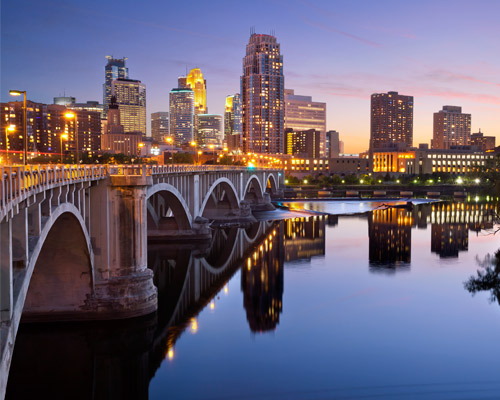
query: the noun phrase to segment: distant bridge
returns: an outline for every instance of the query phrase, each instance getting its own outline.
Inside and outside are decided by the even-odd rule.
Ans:
[[[209,223],[254,222],[251,210],[270,208],[270,196],[279,195],[283,188],[284,176],[281,170],[207,166],[93,166],[50,166],[0,167],[0,376],[7,377],[21,315],[28,321],[58,320],[119,319],[149,314],[157,309],[157,290],[153,282],[153,273],[147,266],[147,240],[199,240],[211,238]],[[4,397],[7,381],[3,378],[0,382],[0,398]]]

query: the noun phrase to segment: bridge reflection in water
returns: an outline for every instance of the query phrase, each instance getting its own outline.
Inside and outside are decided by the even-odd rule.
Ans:
[[[210,304],[241,266],[241,289],[243,293],[243,302],[250,330],[254,332],[262,332],[276,329],[282,309],[285,253],[292,254],[290,261],[307,260],[314,256],[325,254],[325,225],[328,217],[319,216],[275,222],[261,222],[250,225],[245,229],[232,227],[215,230],[210,242],[148,245],[148,267],[154,271],[154,282],[158,289],[158,311],[150,316],[125,321],[53,324],[22,324],[18,335],[7,388],[7,399],[40,398],[147,399],[150,381],[164,360],[175,357],[175,344],[185,330],[198,330],[197,315]]]

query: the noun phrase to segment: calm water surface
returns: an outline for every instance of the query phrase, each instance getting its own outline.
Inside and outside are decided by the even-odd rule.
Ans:
[[[261,222],[245,230],[233,228],[217,231],[210,245],[149,246],[149,260],[160,294],[160,308],[157,315],[123,323],[72,325],[22,325],[18,336],[8,387],[8,398],[157,399],[346,399],[399,398],[478,399],[500,397],[500,366],[495,358],[500,352],[500,307],[495,295],[500,292],[500,278],[488,259],[500,246],[500,236],[490,234],[493,227],[488,205],[473,203],[438,203],[430,205],[420,205],[412,211],[395,208],[351,216],[321,216],[275,222]],[[471,289],[479,289],[474,296],[463,286],[472,276]],[[305,208],[321,209],[321,205],[303,203]],[[485,276],[479,280],[478,268]]]

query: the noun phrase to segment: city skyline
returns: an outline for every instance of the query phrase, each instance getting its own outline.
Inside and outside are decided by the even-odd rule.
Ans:
[[[244,5],[200,4],[192,16],[192,25],[181,24],[174,18],[188,6],[180,4],[168,4],[169,13],[159,12],[168,5],[141,5],[127,4],[120,10],[114,4],[53,2],[43,6],[28,0],[2,5],[2,101],[9,101],[8,89],[27,90],[29,100],[51,104],[53,97],[64,94],[75,97],[79,103],[102,98],[102,78],[106,55],[128,57],[127,65],[133,78],[141,80],[148,88],[148,135],[151,113],[168,110],[168,93],[185,70],[199,67],[210,82],[207,98],[212,113],[224,114],[225,96],[238,92],[242,61],[252,25],[258,33],[275,32],[284,60],[285,88],[327,103],[327,130],[337,130],[346,145],[346,153],[368,150],[370,130],[370,94],[395,91],[415,97],[414,144],[429,143],[432,137],[433,113],[447,105],[459,106],[472,115],[472,131],[500,138],[500,81],[500,45],[497,39],[500,29],[494,20],[500,11],[500,4],[493,1],[479,1],[471,8],[467,2],[447,2],[436,5],[429,2],[403,6],[391,1],[374,4],[366,3],[362,9],[346,2],[336,2],[334,6],[326,2],[279,2],[265,3],[270,12],[261,16],[260,7],[243,12]],[[159,55],[154,49],[161,44],[164,51]]]

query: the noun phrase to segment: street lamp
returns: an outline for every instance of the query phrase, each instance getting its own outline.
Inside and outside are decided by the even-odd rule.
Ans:
[[[27,165],[27,150],[28,146],[27,131],[27,120],[26,99],[26,91],[15,90],[11,90],[10,89],[9,94],[13,96],[18,96],[22,95],[24,96],[23,103],[23,130],[24,152],[23,161],[24,165]]]
[[[68,134],[61,134],[60,136],[60,140],[61,158],[61,165],[63,162],[63,153],[64,155],[63,148],[63,140],[68,140]]]
[[[199,157],[202,153],[202,151],[198,151],[197,154],[197,164],[200,165]]]
[[[214,149],[215,147],[212,143],[210,146],[209,144],[209,147],[212,151],[212,156],[214,164],[215,166],[216,162],[215,157],[215,153]]]
[[[173,138],[171,137],[167,137],[165,141],[171,145],[171,163],[173,166],[174,161],[173,154]]]
[[[76,113],[70,112],[68,112],[63,116],[67,119],[74,119],[74,132],[76,147],[76,155],[75,160],[77,165],[79,162],[79,150],[78,137],[77,122],[77,118]]]
[[[16,127],[16,126],[12,124],[8,126],[7,125],[5,134],[6,136],[6,145],[5,143],[6,149],[6,159],[8,163],[9,161],[9,140],[8,135],[10,131],[11,133],[15,131]]]

